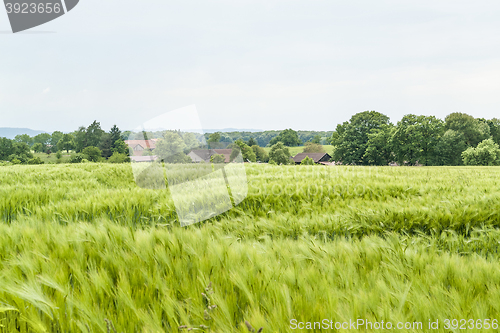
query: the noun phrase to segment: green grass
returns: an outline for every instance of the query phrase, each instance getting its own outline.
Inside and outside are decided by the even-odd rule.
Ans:
[[[302,153],[304,148],[304,146],[298,146],[296,147],[288,147],[289,151],[292,156],[294,156],[299,153]],[[332,156],[334,146],[330,145],[322,145],[326,153],[327,153]],[[264,149],[269,153],[271,149],[270,147],[265,147]]]
[[[205,324],[210,332],[248,332],[245,321],[265,332],[289,332],[291,319],[307,322],[323,320],[344,321],[360,319],[372,321],[423,322],[423,329],[393,330],[403,332],[425,332],[429,321],[440,320],[439,332],[449,332],[442,325],[444,319],[500,319],[500,167],[443,167],[423,168],[393,167],[347,167],[247,165],[249,195],[239,206],[208,221],[183,228],[179,226],[172,201],[167,190],[146,190],[135,186],[130,165],[90,164],[73,165],[14,166],[0,167],[0,332],[108,332],[107,321],[119,332],[176,332],[179,326],[198,327]],[[202,296],[211,281],[214,294]]]
[[[45,153],[33,153],[34,158],[35,157],[39,157],[45,164],[54,164],[58,163],[57,156],[56,158],[56,153],[52,153],[49,155]],[[69,163],[69,161],[71,157],[71,156],[75,154],[71,152],[70,153],[62,152],[61,162],[59,163]]]

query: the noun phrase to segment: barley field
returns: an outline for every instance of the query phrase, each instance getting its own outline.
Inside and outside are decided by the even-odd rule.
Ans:
[[[181,332],[190,330],[204,332],[263,332],[378,331],[364,325],[357,329],[293,329],[293,322],[352,321],[423,323],[400,329],[392,328],[393,332],[459,332],[461,327],[444,328],[445,320],[475,320],[473,332],[497,332],[493,322],[500,320],[500,167],[350,167],[246,165],[249,192],[247,198],[234,209],[203,222],[186,227],[180,227],[169,190],[150,190],[136,187],[130,165],[119,165],[87,163],[0,167],[0,332]],[[478,328],[477,320],[488,319],[489,328]],[[437,329],[428,329],[429,322],[439,322]]]

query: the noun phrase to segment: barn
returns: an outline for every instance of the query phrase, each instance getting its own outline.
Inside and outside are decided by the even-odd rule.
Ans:
[[[331,157],[329,154],[325,153],[300,153],[293,157],[295,164],[300,164],[304,158],[308,157],[312,159],[314,159],[313,160],[315,164],[319,164],[330,161]]]

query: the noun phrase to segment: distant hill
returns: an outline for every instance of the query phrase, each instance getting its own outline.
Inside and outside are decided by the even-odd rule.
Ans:
[[[16,135],[25,134],[32,136],[32,137],[42,133],[46,133],[45,131],[35,130],[30,129],[26,128],[14,128],[0,127],[0,137],[5,137],[9,139],[14,139]]]

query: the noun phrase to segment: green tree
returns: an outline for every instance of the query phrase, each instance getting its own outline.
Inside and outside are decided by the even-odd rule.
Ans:
[[[443,121],[433,116],[419,116],[411,114],[405,116],[398,123],[393,136],[393,146],[397,161],[401,164],[415,165],[417,162],[423,165],[435,165],[437,157],[435,151],[436,146],[444,130],[444,125]]]
[[[325,151],[322,145],[321,145],[317,143],[310,142],[306,142],[304,146],[303,153],[324,153]]]
[[[301,140],[300,140],[297,132],[292,129],[286,129],[282,131],[281,131],[279,135],[270,140],[269,145],[273,145],[279,142],[282,142],[285,146],[290,147],[298,146],[302,144]]]
[[[59,144],[58,143],[64,135],[65,134],[59,131],[54,131],[51,136],[50,143],[52,151],[56,152],[56,151],[60,150],[57,144]]]
[[[115,145],[116,141],[118,140],[122,140],[122,133],[118,127],[116,126],[118,125],[113,125],[113,126],[111,129],[109,135],[110,133],[111,139],[110,137],[112,144],[112,148],[116,148]]]
[[[72,134],[63,134],[63,135],[57,144],[59,150],[61,151],[66,150],[68,154],[70,152],[68,151],[74,148],[74,138]]]
[[[24,142],[14,142],[12,145],[12,154],[13,154],[24,164],[26,164],[29,159],[33,158],[33,155],[29,146]]]
[[[387,165],[394,160],[393,148],[392,143],[392,139],[394,131],[394,126],[391,124],[387,125],[384,125],[380,128],[372,130],[368,135],[368,141],[365,154],[363,157],[364,161],[369,165],[375,165],[382,166]]]
[[[210,161],[213,163],[218,164],[224,163],[225,161],[225,156],[221,154],[215,154],[210,157]]]
[[[460,132],[464,134],[465,141],[468,147],[475,147],[481,142],[486,139],[490,138],[490,127],[485,123],[467,114],[458,112],[456,113],[452,113],[445,118],[445,126],[446,130],[454,130]]]
[[[88,146],[82,150],[82,153],[87,160],[93,162],[99,162],[101,158],[102,152],[98,147],[90,146]]]
[[[374,130],[380,129],[390,124],[389,117],[381,113],[374,111],[366,111],[356,114],[347,122],[338,125],[334,134],[332,134],[332,145],[336,146],[333,157],[335,161],[338,161],[344,164],[369,165],[369,162],[365,156],[368,145],[369,135]]]
[[[250,138],[247,142],[246,144],[251,147],[255,145],[258,145],[258,142],[252,137],[250,137]]]
[[[467,149],[467,145],[465,142],[465,138],[464,134],[458,131],[452,130],[447,130],[439,140],[436,146],[437,165],[446,165],[455,166],[462,165],[462,153]]]
[[[490,128],[490,132],[491,136],[495,143],[499,144],[500,146],[500,119],[496,118],[492,118],[494,119],[488,120],[486,122]]]
[[[86,133],[87,131],[85,127],[81,126],[82,127],[79,127],[77,131],[75,131],[73,135],[74,139],[74,148],[77,153],[80,153],[84,148],[88,146],[87,141],[87,137]]]
[[[465,165],[480,166],[493,166],[500,165],[500,150],[499,145],[494,142],[493,139],[487,139],[478,144],[477,148],[470,147],[462,153],[463,162]]]
[[[301,163],[299,164],[304,165],[313,165],[315,164],[313,159],[307,156],[301,161]]]
[[[43,146],[45,151],[45,147],[50,144],[51,139],[51,135],[47,133],[43,133],[36,135],[33,139],[33,143],[41,143]]]
[[[129,156],[129,148],[127,144],[121,139],[119,139],[115,141],[112,150],[113,154],[116,153],[117,153]]]
[[[290,159],[291,154],[290,153],[287,147],[281,142],[278,142],[272,146],[269,155],[269,161],[275,163],[279,165],[289,165],[294,163],[292,159]]]
[[[208,139],[207,142],[210,148],[214,149],[222,147],[221,143],[220,142],[221,138],[221,134],[220,132],[217,132],[210,134]]]
[[[22,134],[20,135],[16,135],[14,139],[15,142],[23,142],[31,146],[33,145],[33,138],[31,137],[27,134]]]
[[[86,147],[91,146],[98,147],[100,143],[101,139],[102,136],[105,132],[101,129],[100,122],[94,121],[86,130]]]
[[[251,147],[254,152],[256,157],[256,161],[261,161],[259,162],[267,163],[269,160],[269,156],[265,149],[257,145],[252,145]]]
[[[8,160],[8,158],[12,153],[13,155],[13,149],[12,142],[11,140],[4,137],[3,137],[1,138],[0,139],[0,160]]]
[[[200,142],[196,137],[194,133],[188,132],[186,133],[184,133],[182,137],[186,146],[186,152],[188,153],[193,149],[200,147]]]
[[[108,133],[104,133],[101,135],[101,139],[99,145],[99,149],[101,150],[102,154],[101,156],[107,159],[108,158],[112,155],[112,148],[113,144],[112,139],[112,135]]]
[[[181,136],[176,132],[168,131],[164,133],[163,138],[158,140],[156,144],[155,153],[158,157],[166,163],[187,163],[191,162],[191,158],[184,153],[186,146]]]
[[[40,153],[44,151],[44,146],[40,143],[39,142],[35,143],[32,147],[33,151],[37,153]]]
[[[315,135],[312,141],[311,142],[316,144],[320,144],[321,139],[320,135]]]
[[[335,145],[337,142],[341,142],[338,140],[340,140],[340,136],[337,131],[334,131],[328,141],[331,145]]]
[[[252,162],[256,162],[256,155],[251,147],[250,147],[242,140],[236,140],[235,143],[239,148],[242,154],[243,159],[246,163],[246,161]]]
[[[125,163],[130,162],[130,158],[129,156],[115,151],[111,157],[108,160],[109,163]]]

